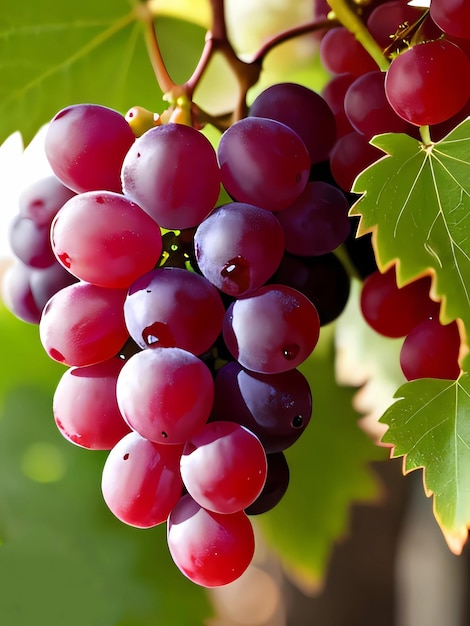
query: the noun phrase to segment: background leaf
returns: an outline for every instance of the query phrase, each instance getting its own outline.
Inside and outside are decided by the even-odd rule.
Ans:
[[[115,108],[123,113],[136,104],[159,112],[166,108],[152,70],[144,42],[142,23],[138,20],[128,0],[83,0],[79,3],[59,2],[52,0],[39,0],[34,3],[21,3],[14,0],[3,0],[0,18],[0,143],[15,130],[20,130],[27,144],[41,125],[47,122],[63,107],[80,102],[92,102]],[[162,50],[170,71],[177,82],[183,82],[191,74],[204,42],[204,28],[188,22],[161,17],[156,21]],[[182,3],[175,1],[175,10]]]
[[[301,368],[311,384],[313,399],[313,413],[311,422],[299,440],[286,453],[291,473],[291,481],[285,496],[275,508],[258,519],[268,541],[280,555],[285,567],[307,587],[315,587],[324,575],[334,543],[346,533],[348,526],[350,505],[354,502],[370,502],[377,499],[381,492],[377,478],[369,466],[369,462],[386,459],[389,453],[386,449],[375,446],[358,426],[358,414],[352,409],[351,402],[356,389],[337,385],[334,374],[334,352],[332,327],[328,326],[322,329],[320,341],[309,360]]]
[[[2,307],[0,311],[0,342],[9,362],[3,361],[0,395],[0,587],[2,623],[12,626],[31,624],[46,624],[52,626],[151,626],[162,624],[202,626],[212,612],[205,591],[189,582],[176,568],[168,553],[164,526],[144,531],[128,527],[117,520],[107,509],[100,491],[101,471],[107,453],[84,450],[69,443],[60,434],[54,423],[51,409],[53,392],[62,370],[46,356],[37,337],[37,328],[16,320]]]
[[[373,241],[378,263],[384,269],[397,259],[397,282],[402,285],[431,270],[435,275],[433,290],[436,296],[443,299],[441,318],[444,323],[460,317],[470,329],[470,239],[468,235],[470,223],[470,118],[462,123],[445,138],[427,150],[419,142],[406,135],[390,134],[378,136],[372,140],[373,144],[388,154],[367,169],[355,180],[353,191],[364,194],[351,209],[351,215],[362,215],[359,235],[373,230]]]
[[[399,388],[396,393],[397,400],[385,413],[381,419],[389,428],[382,441],[393,446],[393,458],[404,456],[404,473],[420,468],[424,468],[424,483],[426,494],[434,496],[434,513],[449,546],[454,553],[460,553],[467,538],[470,521],[470,489],[468,481],[470,469],[470,377],[466,372],[456,381],[422,379],[409,382]]]

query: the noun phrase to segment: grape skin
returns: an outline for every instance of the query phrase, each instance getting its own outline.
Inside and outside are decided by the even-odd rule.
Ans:
[[[222,333],[227,347],[234,357],[244,367],[254,372],[270,374],[283,372],[295,368],[307,358],[313,350],[318,340],[320,327],[318,314],[313,304],[302,294],[296,290],[283,285],[267,285],[232,303],[226,311]]]
[[[198,504],[208,510],[219,513],[228,514],[243,510],[255,501],[260,494],[265,484],[267,471],[266,453],[259,439],[248,429],[237,423],[225,421],[213,421],[207,424],[186,442],[181,459],[180,468],[183,482],[189,494]]]
[[[461,78],[470,76],[470,61],[461,48],[449,41],[439,39],[418,44],[398,55],[392,62],[386,74],[385,83],[385,90],[388,101],[397,114],[405,120],[417,126],[424,126],[441,123],[453,116],[465,105],[470,96],[470,82]]]
[[[214,392],[214,384],[209,368],[193,354],[179,348],[165,347],[145,350],[132,356],[125,364],[118,377],[116,391],[119,408],[124,418],[130,426],[142,436],[157,443],[166,444],[183,444],[206,423],[212,407]]]
[[[195,583],[208,588],[226,585],[239,578],[249,565],[253,558],[255,545],[254,534],[250,520],[244,511],[228,514],[220,514],[206,510],[195,502],[189,494],[182,497],[169,515],[167,529],[167,540],[170,553],[175,563],[185,576]]]
[[[179,469],[182,446],[166,446],[151,442],[134,432],[130,432],[115,445],[109,453],[103,469],[101,486],[103,497],[110,511],[123,523],[139,528],[149,528],[165,522],[181,496],[182,484]]]

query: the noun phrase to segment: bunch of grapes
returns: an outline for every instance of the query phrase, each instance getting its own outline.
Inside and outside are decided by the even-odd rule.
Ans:
[[[18,262],[8,273],[3,288],[6,303],[19,318],[39,325],[40,339],[49,357],[67,367],[54,393],[53,412],[57,427],[66,439],[83,448],[109,451],[102,473],[102,492],[109,509],[122,522],[142,529],[166,523],[169,550],[176,564],[189,579],[208,588],[228,584],[244,573],[254,555],[254,536],[250,517],[276,507],[289,485],[289,468],[284,451],[296,442],[311,420],[312,400],[309,383],[298,368],[315,349],[322,326],[338,318],[349,297],[349,274],[335,252],[345,243],[351,254],[356,229],[347,214],[355,196],[349,192],[358,173],[384,155],[369,143],[373,136],[384,132],[407,133],[417,138],[428,125],[434,141],[468,114],[470,84],[460,77],[470,74],[468,16],[464,2],[432,2],[430,11],[409,7],[405,0],[371,3],[361,15],[373,39],[383,51],[385,72],[346,28],[338,25],[322,34],[320,57],[333,76],[321,94],[296,83],[277,83],[260,92],[243,117],[224,130],[216,150],[196,124],[188,125],[133,109],[126,116],[101,105],[77,104],[59,111],[48,127],[44,149],[54,174],[26,190],[11,229],[11,243]],[[429,297],[430,277],[398,289],[394,269],[378,272],[369,242],[367,267],[357,269],[365,280],[361,301],[364,317],[377,331],[388,336],[406,336],[400,361],[406,377],[457,378],[460,341],[456,323],[445,326],[439,323],[439,305]],[[425,349],[440,346],[433,356]]]
[[[45,139],[45,153],[55,175],[27,190],[29,213],[22,209],[12,225],[11,241],[21,267],[38,261],[67,276],[66,284],[51,281],[47,300],[35,301],[34,316],[23,315],[33,286],[13,294],[13,280],[5,281],[6,300],[13,312],[26,321],[39,323],[40,339],[49,357],[67,366],[54,394],[53,413],[58,428],[66,439],[83,448],[109,451],[102,475],[102,494],[110,510],[121,522],[144,529],[167,522],[168,547],[176,564],[191,581],[209,587],[227,584],[240,576],[254,557],[254,534],[249,516],[266,512],[281,500],[289,484],[289,468],[284,452],[305,430],[313,413],[310,384],[298,368],[315,349],[321,326],[334,320],[343,310],[349,293],[349,276],[334,252],[350,234],[348,196],[334,184],[310,175],[316,164],[326,160],[336,137],[334,116],[324,99],[312,90],[293,83],[274,85],[256,99],[248,115],[225,130],[216,149],[198,129],[179,123],[156,124],[134,135],[135,111],[126,117],[101,105],[81,104],[62,109],[51,121]]]

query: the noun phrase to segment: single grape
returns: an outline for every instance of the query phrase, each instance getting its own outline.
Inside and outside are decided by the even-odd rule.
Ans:
[[[123,309],[124,301],[127,293],[125,289],[107,289],[81,281],[72,284],[58,291],[48,302],[43,310],[39,326],[40,337],[43,347],[52,359],[69,366],[86,366],[106,360],[116,355],[129,336],[124,320]]]
[[[211,411],[214,393],[214,382],[209,368],[193,354],[179,348],[164,347],[143,351],[133,355],[127,360],[118,377],[116,391],[118,404],[124,418],[130,426],[142,436],[157,443],[168,444],[182,444],[190,438],[206,423]]]
[[[222,183],[228,193],[239,202],[251,204],[272,211],[279,211],[287,207],[300,195],[307,183],[310,167],[310,157],[304,143],[297,133],[284,124],[272,119],[257,117],[248,117],[238,121],[225,131],[220,140],[217,152],[220,166]]]
[[[332,74],[339,74],[346,73],[358,76],[367,72],[376,70],[377,66],[375,62],[362,45],[350,31],[342,25],[329,30],[324,36],[321,41],[320,48],[320,58],[324,67]]]
[[[116,384],[118,375],[122,368],[125,361],[117,357],[90,366],[69,368],[62,376],[55,391],[53,401],[53,412],[56,425],[63,436],[69,441],[83,448],[98,450],[110,450],[130,431],[129,427],[123,419],[118,406],[116,396]]]
[[[182,573],[194,583],[208,588],[226,585],[238,579],[251,563],[254,553],[255,543],[252,525],[244,511],[228,514],[221,514],[205,510],[188,495],[184,495],[176,505],[170,514],[168,520],[167,540],[170,553],[175,563]]]
[[[413,134],[415,128],[396,114],[387,99],[385,92],[385,74],[379,70],[370,72],[359,77],[351,84],[346,93],[344,103],[345,112],[353,128],[370,140],[373,136],[388,132]]]
[[[276,84],[267,88],[258,95],[251,105],[249,111],[250,116],[273,119],[283,123],[296,132],[304,143],[309,153],[312,164],[327,160],[336,138],[336,128],[335,117],[328,104],[322,96],[314,91],[300,84],[284,82]]]
[[[334,253],[330,253],[314,257],[300,257],[286,253],[278,269],[271,280],[274,284],[279,283],[296,289],[302,293],[314,304],[319,316],[321,327],[335,320],[344,310],[348,301],[350,290],[350,276],[344,265]]]
[[[285,494],[289,485],[290,477],[289,465],[283,451],[266,455],[268,468],[266,481],[261,493],[255,501],[244,510],[247,515],[258,515],[266,512],[277,506]]]
[[[249,430],[239,424],[227,421],[214,421],[207,424],[186,442],[181,459],[180,469],[183,482],[189,494],[198,504],[208,510],[225,514],[235,513],[244,509],[255,501],[260,494],[266,481],[267,468],[266,453],[259,439]]]
[[[313,256],[325,254],[334,250],[344,242],[350,233],[351,228],[348,216],[349,204],[343,192],[329,183],[321,181],[314,181],[308,183],[305,189],[296,201],[285,210],[277,214],[278,219],[284,233],[286,251],[299,256]]]
[[[77,195],[70,199],[57,214],[51,225],[51,236],[52,248],[56,257],[63,266],[80,279],[99,286],[117,289],[126,288],[136,279],[154,267],[160,257],[162,249],[162,239],[159,225],[136,204],[121,194],[103,191],[92,191]]]
[[[350,191],[356,178],[363,170],[383,156],[383,152],[374,146],[370,144],[365,136],[357,132],[353,131],[339,138],[336,143],[331,153],[330,162],[331,172],[337,184],[346,192]]]
[[[417,324],[426,318],[438,315],[440,305],[431,299],[429,294],[431,286],[431,276],[424,276],[401,287],[397,285],[395,266],[391,266],[386,272],[377,271],[368,276],[363,283],[360,302],[361,310],[365,320],[375,331],[384,336],[391,337],[403,337],[409,334]]]
[[[198,355],[202,354],[211,348],[221,331],[225,309],[218,291],[207,279],[200,275],[181,268],[163,267],[149,272],[140,277],[130,286],[124,307],[124,313],[127,327],[131,336],[141,348],[178,347]]]
[[[468,0],[431,0],[430,9],[430,14],[432,19],[439,27],[443,31],[447,34],[459,38],[466,39],[470,39],[470,5]]]
[[[32,220],[39,226],[49,226],[58,211],[69,199],[75,195],[73,191],[61,183],[56,176],[52,175],[38,179],[27,186],[20,194],[18,201],[19,214],[23,217]]]
[[[209,281],[223,292],[233,296],[241,296],[263,285],[279,266],[284,250],[284,236],[279,222],[271,212],[245,203],[229,203],[215,209],[197,228],[194,238],[195,257],[200,270]]]
[[[102,494],[109,509],[121,522],[140,528],[149,528],[164,523],[181,497],[183,487],[179,471],[179,464],[183,446],[165,446],[148,441],[135,432],[130,432],[119,441],[108,454],[102,473]]]
[[[232,361],[223,366],[216,374],[214,404],[211,415],[211,420],[220,421],[224,420],[243,425],[258,437],[267,453],[271,453],[281,451],[293,445],[302,434],[310,422],[312,411],[312,398],[309,383],[297,368],[277,374],[259,374],[244,370],[239,363]]]
[[[78,193],[94,190],[122,191],[120,177],[121,167],[125,156],[135,139],[133,132],[124,117],[118,112],[107,107],[93,104],[78,104],[67,107],[58,112],[50,123],[46,133],[44,147],[47,158],[55,175],[65,185]]]
[[[460,371],[458,360],[460,348],[460,336],[456,321],[446,325],[441,324],[437,317],[432,317],[423,320],[413,328],[404,341],[400,354],[400,364],[407,381],[422,378],[433,378],[454,380],[458,378]]]
[[[49,225],[38,225],[34,221],[19,214],[16,214],[10,224],[9,231],[9,241],[11,249],[15,256],[25,264],[37,268],[44,268],[48,267],[56,262],[51,246],[49,235]]]
[[[10,265],[6,270],[2,278],[2,286],[1,297],[6,307],[14,316],[23,321],[32,324],[39,324],[41,317],[41,309],[36,302],[31,289],[31,276],[32,268],[17,260],[14,264]]]
[[[342,73],[331,76],[330,80],[327,82],[322,91],[322,95],[325,100],[334,114],[337,129],[336,136],[338,138],[354,130],[344,110],[344,98],[349,87],[357,78],[355,74],[349,73]]]
[[[470,60],[458,46],[449,41],[439,39],[417,44],[395,57],[386,73],[385,90],[388,101],[398,115],[412,124],[419,126],[437,124],[448,119],[457,113],[466,103],[470,96],[470,81],[461,79],[470,75]]]
[[[311,354],[318,340],[320,327],[318,314],[315,307],[309,299],[295,289],[282,285],[267,285],[233,302],[226,311],[223,328],[223,335],[225,343],[232,355],[244,367],[251,371],[269,374],[283,372],[297,367]]]
[[[50,266],[46,268],[36,269],[32,268],[30,274],[30,287],[35,303],[41,312],[51,297],[60,290],[69,285],[78,282],[78,279],[69,272],[59,263],[55,262]]]
[[[175,123],[169,123],[150,129],[136,140],[124,159],[122,170],[122,182],[125,195],[141,206],[161,227],[168,229],[184,229],[196,226],[207,216],[216,203],[220,189],[220,175],[215,151],[207,138],[193,127]]]
[[[419,20],[423,13],[423,9],[418,7],[411,6],[402,0],[392,0],[380,4],[373,9],[367,19],[367,27],[370,33],[381,47],[385,49],[392,43],[394,35],[400,32],[401,26],[406,25],[411,26]]]

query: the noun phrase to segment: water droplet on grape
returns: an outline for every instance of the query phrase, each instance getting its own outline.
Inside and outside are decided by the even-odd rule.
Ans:
[[[125,455],[124,453],[123,460],[128,460],[130,455],[128,454],[130,453],[126,453]]]
[[[299,353],[301,347],[297,344],[291,344],[289,345],[284,347],[283,350],[283,355],[286,360],[292,360],[296,358]]]
[[[249,289],[250,285],[250,267],[248,261],[242,256],[238,255],[238,256],[228,261],[223,267],[220,273],[223,279],[228,279],[228,284],[227,286],[224,280],[224,285],[230,289],[230,293],[233,295],[243,292]]]
[[[303,423],[303,419],[302,415],[296,415],[292,420],[292,426],[297,429],[302,427],[304,422]]]
[[[167,325],[161,322],[156,322],[142,330],[142,336],[143,340],[148,347],[175,347],[175,341],[173,336]]]
[[[59,254],[58,257],[61,262],[66,268],[70,268],[71,266],[71,259],[68,255],[66,252]]]
[[[167,438],[168,436],[168,434],[164,431],[163,430],[161,434],[163,438]]]

